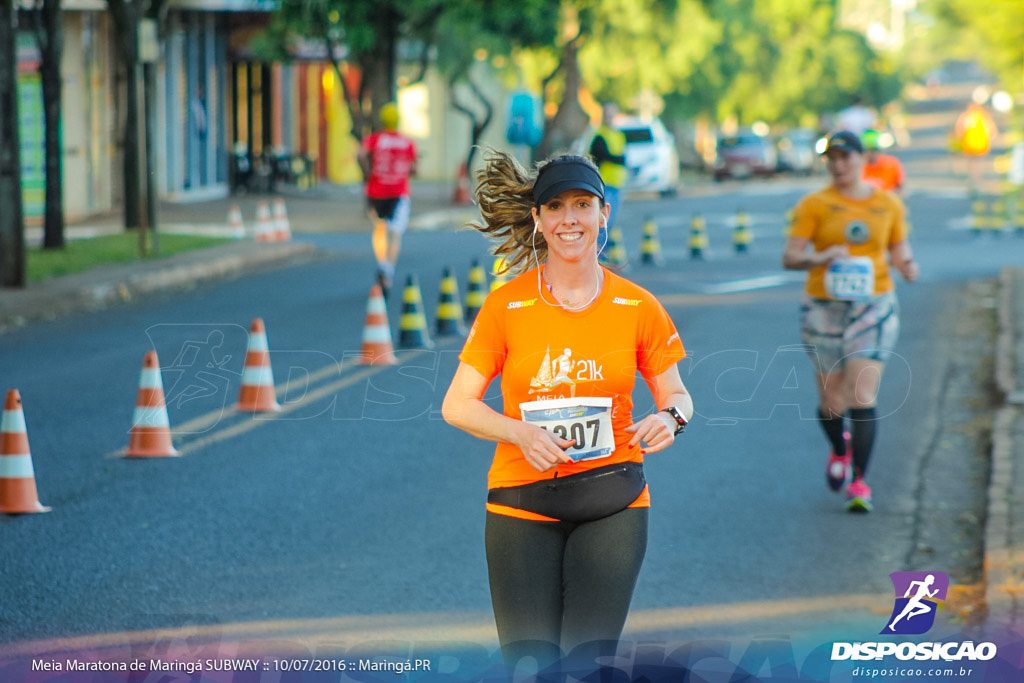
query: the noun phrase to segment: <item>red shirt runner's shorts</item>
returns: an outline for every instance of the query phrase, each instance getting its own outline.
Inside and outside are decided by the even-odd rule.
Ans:
[[[367,197],[372,198],[389,198],[407,196],[410,192],[409,176],[416,158],[416,147],[412,141],[396,132],[390,131],[379,131],[366,138],[363,145],[364,151],[370,156],[371,162],[370,176],[367,185]]]

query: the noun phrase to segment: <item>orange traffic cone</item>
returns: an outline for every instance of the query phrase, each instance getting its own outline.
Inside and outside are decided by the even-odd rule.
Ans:
[[[228,216],[227,223],[228,233],[231,238],[244,238],[246,233],[241,210],[239,206],[236,204],[231,206]]]
[[[272,218],[269,204],[265,201],[260,201],[257,206],[255,236],[256,241],[267,242],[274,241],[276,236],[276,230]]]
[[[462,163],[459,167],[457,176],[455,189],[453,198],[453,202],[457,204],[466,204],[470,203],[470,195],[468,174],[466,164]]]
[[[146,353],[142,368],[130,436],[130,441],[125,457],[160,457],[177,456],[178,452],[173,448],[160,368],[156,352],[151,350]]]
[[[394,355],[392,338],[388,321],[386,307],[381,288],[379,284],[374,284],[370,290],[366,319],[362,341],[362,357],[361,364],[369,365],[388,364],[386,365],[398,364],[398,360]]]
[[[269,349],[263,319],[257,318],[251,322],[249,338],[239,397],[236,409],[240,411],[276,411],[282,409],[276,400],[272,371],[269,359]]]
[[[20,394],[14,389],[8,391],[0,424],[0,512],[11,514],[34,513],[48,512],[52,509],[39,503]]]
[[[278,198],[274,200],[273,209],[273,221],[275,228],[274,237],[275,241],[290,241],[291,237],[290,221],[287,215],[284,199]]]

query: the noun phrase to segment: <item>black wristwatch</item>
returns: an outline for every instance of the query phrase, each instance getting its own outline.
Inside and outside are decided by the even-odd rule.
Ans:
[[[668,413],[676,422],[676,427],[673,435],[677,435],[683,432],[688,422],[688,421],[676,407],[671,406],[658,411]]]

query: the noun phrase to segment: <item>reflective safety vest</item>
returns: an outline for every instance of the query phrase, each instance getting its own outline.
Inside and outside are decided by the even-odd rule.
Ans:
[[[597,160],[600,173],[606,185],[612,187],[622,187],[627,179],[628,171],[625,165],[606,160]],[[624,158],[626,142],[626,138],[623,132],[602,125],[595,133],[595,137],[603,137],[610,155]]]

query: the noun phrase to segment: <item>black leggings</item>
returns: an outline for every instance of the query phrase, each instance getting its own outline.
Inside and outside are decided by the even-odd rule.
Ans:
[[[486,548],[492,601],[503,658],[510,672],[523,657],[534,657],[540,670],[553,665],[564,655],[584,656],[582,644],[601,649],[594,654],[612,654],[623,629],[636,581],[646,551],[649,508],[628,508],[602,519],[584,523],[530,521],[492,513],[486,515]]]

